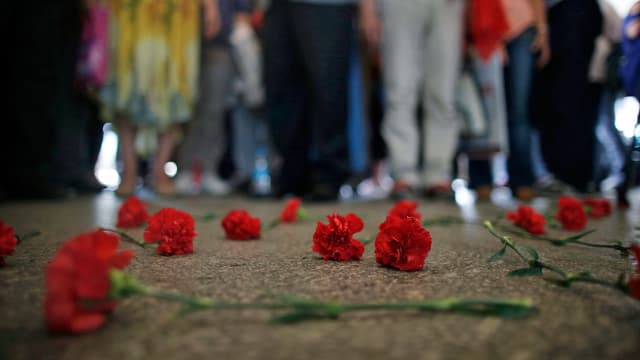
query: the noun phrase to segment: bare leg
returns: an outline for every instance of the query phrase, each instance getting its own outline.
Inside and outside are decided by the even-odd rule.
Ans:
[[[123,162],[123,167],[120,185],[116,191],[116,194],[120,196],[127,196],[133,194],[136,185],[137,177],[137,160],[135,152],[135,140],[137,129],[129,120],[125,115],[118,115],[115,120],[114,124],[117,130],[119,139],[118,146],[119,153]]]
[[[158,134],[158,147],[155,156],[153,166],[153,179],[155,190],[159,195],[175,195],[175,187],[173,181],[164,173],[164,166],[167,161],[169,161],[174,149],[177,136],[177,125],[172,125],[162,132]]]

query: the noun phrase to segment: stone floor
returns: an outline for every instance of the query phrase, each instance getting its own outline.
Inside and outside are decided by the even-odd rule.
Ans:
[[[269,324],[269,312],[254,310],[196,313],[176,319],[177,307],[152,299],[134,298],[123,301],[100,331],[80,336],[53,336],[47,333],[43,321],[43,267],[66,238],[98,226],[113,227],[120,200],[108,192],[94,197],[82,197],[64,202],[28,202],[0,204],[0,219],[14,226],[18,233],[39,229],[43,234],[20,245],[0,271],[0,359],[316,359],[426,359],[489,358],[528,359],[551,358],[633,359],[640,351],[640,302],[607,288],[581,283],[569,289],[556,287],[536,277],[516,278],[505,276],[508,271],[523,266],[510,252],[494,264],[485,260],[501,247],[483,228],[473,224],[430,227],[434,243],[424,271],[409,273],[378,267],[369,244],[361,261],[347,263],[325,262],[310,251],[315,221],[277,227],[265,233],[261,240],[240,242],[225,240],[218,220],[198,223],[194,254],[167,258],[156,255],[151,248],[139,249],[128,271],[147,285],[228,301],[256,301],[271,292],[286,292],[310,298],[348,302],[417,300],[450,297],[526,297],[539,306],[539,314],[523,319],[506,319],[448,314],[396,312],[348,314],[337,320],[320,320],[291,325]],[[632,271],[632,262],[612,251],[574,246],[560,248],[535,240],[520,241],[539,250],[541,258],[571,271],[588,270],[598,276],[614,281],[619,273]],[[277,216],[283,202],[231,197],[222,199],[208,198],[148,199],[151,211],[170,205],[198,215],[213,211],[220,216],[233,208],[245,208],[265,221]],[[335,211],[342,213],[355,212],[366,221],[362,237],[373,235],[393,202],[304,204],[313,220]],[[632,224],[640,214],[639,200],[629,211],[617,211],[607,219],[590,221],[588,226],[599,230],[587,239],[594,242],[618,239],[628,242],[632,237]],[[461,215],[474,219],[503,215],[506,209],[490,204],[457,206],[450,202],[421,200],[420,210],[426,218],[444,215]],[[142,229],[129,232],[141,239]]]

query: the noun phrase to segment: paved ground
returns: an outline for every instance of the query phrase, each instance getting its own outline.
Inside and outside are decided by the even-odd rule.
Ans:
[[[230,301],[261,300],[269,291],[293,293],[312,298],[349,302],[411,300],[451,297],[527,297],[540,307],[539,315],[519,320],[462,316],[453,314],[383,313],[350,314],[338,320],[324,320],[292,325],[269,325],[267,311],[203,312],[176,319],[173,314],[177,308],[151,299],[130,299],[123,302],[100,331],[81,336],[50,336],[45,330],[42,314],[43,290],[43,268],[61,242],[80,232],[100,226],[113,226],[120,201],[108,192],[95,197],[85,197],[63,202],[25,202],[0,205],[0,219],[14,226],[19,233],[39,228],[43,235],[22,244],[0,272],[0,358],[15,359],[316,359],[412,359],[497,358],[520,359],[557,358],[637,358],[640,348],[640,302],[608,289],[582,283],[570,289],[554,287],[538,278],[510,278],[505,273],[522,265],[512,253],[492,265],[485,260],[500,248],[497,241],[475,225],[432,226],[433,247],[425,269],[414,274],[377,267],[370,244],[362,261],[346,263],[324,262],[310,251],[314,221],[275,228],[256,241],[238,242],[225,240],[218,220],[198,224],[194,255],[167,258],[156,255],[151,248],[135,249],[136,257],[128,270],[148,285]],[[538,249],[542,258],[572,271],[587,270],[613,281],[619,273],[631,271],[631,262],[608,250],[574,247],[558,248],[533,240],[522,241]],[[283,203],[235,197],[223,199],[205,198],[150,201],[151,210],[172,206],[200,214],[212,211],[220,215],[232,208],[246,208],[263,219],[273,219]],[[305,206],[315,219],[337,210],[342,213],[355,212],[365,219],[364,237],[373,234],[392,202],[338,203]],[[614,213],[611,217],[589,223],[598,230],[589,240],[631,239],[631,218],[640,214],[640,202],[631,211]],[[419,208],[425,217],[462,214],[480,219],[505,212],[492,204],[460,208],[451,203],[422,201]],[[129,232],[141,239],[143,230]]]

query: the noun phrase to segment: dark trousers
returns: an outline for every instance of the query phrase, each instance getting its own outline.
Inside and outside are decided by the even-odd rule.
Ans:
[[[279,192],[301,194],[308,184],[309,174],[313,183],[331,186],[336,189],[349,176],[349,165],[347,135],[347,94],[349,62],[355,7],[346,5],[317,5],[294,3],[284,0],[274,0],[266,14],[264,28],[264,44],[267,117],[274,145],[283,157],[284,162],[279,178]]]
[[[602,16],[596,0],[564,0],[550,9],[548,14],[552,57],[548,65],[539,73],[534,91],[534,118],[540,130],[543,156],[550,170],[555,176],[582,191],[588,190],[588,186],[593,177],[595,136],[595,129],[602,86],[588,82],[589,65],[594,48],[594,41],[602,28]]]

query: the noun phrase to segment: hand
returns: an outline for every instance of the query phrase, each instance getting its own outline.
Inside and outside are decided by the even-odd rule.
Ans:
[[[536,64],[539,68],[546,66],[550,59],[551,54],[550,47],[548,39],[546,30],[544,31],[538,31],[532,43],[531,49],[533,53],[538,53],[538,58]]]
[[[360,29],[368,45],[373,48],[378,46],[380,42],[381,32],[381,22],[376,12],[375,0],[363,0],[360,5],[359,20]]]
[[[221,22],[219,14],[217,5],[217,1],[213,0],[203,0],[203,34],[205,39],[209,40],[216,36],[220,30],[221,26]]]

